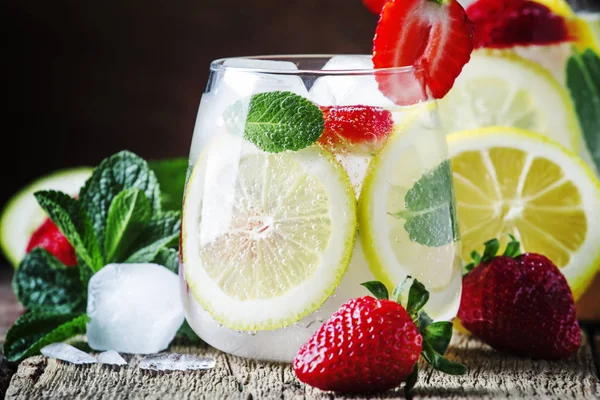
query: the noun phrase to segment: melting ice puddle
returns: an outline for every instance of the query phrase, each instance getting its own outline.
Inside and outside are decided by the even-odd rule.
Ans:
[[[139,363],[139,367],[143,369],[159,371],[179,371],[212,369],[215,365],[215,359],[211,357],[203,357],[187,354],[168,353],[145,357]]]

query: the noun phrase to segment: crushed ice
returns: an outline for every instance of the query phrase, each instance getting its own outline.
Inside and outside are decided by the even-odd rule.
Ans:
[[[166,353],[146,357],[139,361],[139,368],[143,369],[159,371],[180,371],[212,369],[215,365],[215,359],[211,357],[201,357],[189,354]]]
[[[57,359],[75,364],[88,364],[97,362],[96,358],[78,349],[71,345],[64,343],[53,343],[44,347],[40,350],[41,354],[49,358]]]

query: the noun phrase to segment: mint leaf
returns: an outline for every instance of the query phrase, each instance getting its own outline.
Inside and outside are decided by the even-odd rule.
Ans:
[[[446,160],[437,167],[423,175],[405,195],[405,204],[406,210],[389,214],[395,217],[405,219],[404,229],[408,232],[410,240],[429,247],[437,247],[445,245],[459,239],[459,234],[455,203],[455,197],[452,182],[452,174],[450,162]]]
[[[94,273],[94,271],[79,257],[77,257],[77,264],[79,272],[80,281],[87,295],[87,290],[89,281]]]
[[[88,319],[87,315],[74,313],[70,314],[55,314],[35,312],[28,312],[20,317],[11,327],[7,332],[5,341],[3,345],[3,354],[6,359],[11,362],[15,362],[38,353],[41,348],[51,343],[64,341],[76,335],[85,333]]]
[[[143,191],[137,188],[131,188],[122,191],[115,197],[109,209],[104,244],[104,250],[107,263],[122,261],[122,257],[127,251],[150,219],[151,215],[151,209],[150,204]]]
[[[178,275],[179,267],[179,255],[178,251],[170,248],[161,248],[156,255],[153,261],[155,263],[164,266],[172,272]]]
[[[154,172],[150,169],[147,162],[138,156],[128,151],[122,151],[104,160],[95,168],[93,173],[80,192],[79,199],[84,210],[90,217],[101,248],[104,249],[105,234],[108,215],[113,199],[124,189],[137,188],[143,191],[149,202],[152,213],[161,211],[159,186]]]
[[[423,339],[429,343],[436,352],[442,355],[446,353],[448,347],[452,336],[452,323],[447,321],[440,321],[438,322],[434,322],[426,326],[422,331]]]
[[[201,343],[202,341],[193,330],[189,325],[187,321],[185,319],[184,321],[177,333],[176,336],[184,338],[188,341],[194,343]]]
[[[389,297],[388,291],[386,287],[381,282],[377,281],[369,281],[361,284],[362,286],[366,288],[372,293],[375,298],[380,299],[386,299],[386,301]]]
[[[573,100],[585,141],[595,164],[600,172],[600,134],[597,133],[600,126],[600,58],[593,50],[589,49],[580,54],[575,54],[568,59],[566,70],[567,80],[567,86]]]
[[[317,106],[303,97],[290,92],[275,91],[253,95],[250,101],[245,127],[245,138],[264,151],[274,153],[281,152],[287,150],[297,151],[307,147],[319,139],[324,129],[324,121],[322,112]]]
[[[149,246],[158,241],[167,238],[178,237],[180,233],[181,217],[181,213],[176,211],[165,211],[163,212],[155,213],[145,227],[135,242],[133,248],[134,251],[136,251]],[[170,244],[177,244],[176,240],[175,242]]]
[[[39,191],[34,194],[38,202],[50,218],[57,226],[74,248],[77,255],[95,271],[100,269],[103,265],[103,260],[97,239],[90,221],[86,214],[81,208],[80,203],[67,194],[56,191]]]
[[[57,313],[67,313],[85,308],[85,291],[79,278],[79,272],[77,267],[67,267],[45,249],[36,248],[27,254],[20,264],[13,278],[13,289],[17,298],[25,308],[39,311]]]
[[[182,203],[188,167],[188,158],[176,158],[149,162],[150,168],[154,171],[160,187],[160,195],[162,208],[166,210],[171,210],[180,211],[182,207]]]

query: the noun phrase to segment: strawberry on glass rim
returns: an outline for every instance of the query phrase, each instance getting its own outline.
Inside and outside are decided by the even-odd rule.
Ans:
[[[407,105],[414,104],[432,97],[437,99],[441,98],[450,90],[465,64],[469,61],[473,46],[473,26],[461,5],[455,0],[390,0],[384,4],[374,38],[373,47],[373,61],[375,69],[409,66],[414,68],[413,74],[397,74],[384,70],[377,73],[376,77],[381,91],[398,105]]]

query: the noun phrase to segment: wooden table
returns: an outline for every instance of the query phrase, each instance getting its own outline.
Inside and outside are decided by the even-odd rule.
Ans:
[[[298,381],[289,365],[248,360],[228,355],[207,346],[175,343],[170,351],[211,356],[216,358],[216,367],[209,371],[160,373],[136,368],[140,356],[125,356],[129,364],[125,368],[96,364],[88,366],[77,366],[40,356],[30,357],[17,366],[0,361],[0,394],[8,399],[43,399],[47,398],[68,399],[188,399],[328,399],[347,398],[307,387]],[[578,354],[567,360],[556,362],[535,361],[500,354],[473,338],[456,333],[448,357],[465,363],[469,369],[468,376],[452,377],[429,370],[425,365],[412,398],[417,399],[472,399],[495,398],[560,399],[600,399],[600,383],[596,365],[600,365],[600,332],[590,329]],[[10,288],[10,270],[5,268],[0,271],[0,339],[9,325],[22,312]],[[402,390],[398,390],[376,395],[348,397],[355,399],[379,399],[404,398]]]

